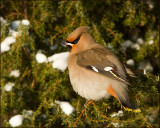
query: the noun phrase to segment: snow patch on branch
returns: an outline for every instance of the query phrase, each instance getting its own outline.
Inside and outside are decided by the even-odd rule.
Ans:
[[[11,82],[7,83],[4,87],[4,90],[8,92],[12,90],[12,88],[15,84]]]
[[[22,24],[26,26],[30,25],[30,22],[28,20],[24,19],[23,21],[22,19]]]
[[[49,57],[48,56],[48,61],[51,62],[53,61],[53,65],[52,63],[53,68],[55,68],[61,70],[63,73],[67,67],[67,62],[69,54],[69,52],[63,52],[61,53],[55,54]]]
[[[22,115],[18,114],[20,115],[16,115],[11,118],[10,117],[9,124],[13,127],[17,127],[21,125],[22,125],[23,119]]]
[[[15,77],[19,77],[20,73],[20,71],[18,70],[13,70],[9,75],[9,76],[13,77],[11,76]]]
[[[45,56],[42,52],[42,50],[38,50],[38,51],[36,55],[36,59],[38,63],[47,63],[48,61],[46,55]]]
[[[55,103],[60,105],[60,107],[65,114],[69,115],[75,110],[69,102],[64,101],[60,101],[56,100]]]
[[[119,111],[118,112],[118,113],[111,114],[111,117],[122,116],[123,116],[123,111],[121,110]]]

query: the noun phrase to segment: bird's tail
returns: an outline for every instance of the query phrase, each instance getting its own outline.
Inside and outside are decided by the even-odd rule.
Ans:
[[[128,95],[126,98],[120,97],[118,94],[117,96],[121,103],[124,109],[128,111],[137,112],[135,113],[140,112],[142,111],[135,105],[135,104],[130,101]]]
[[[110,86],[107,91],[109,91],[107,92],[116,98],[120,101],[124,109],[128,111],[139,112],[141,112],[141,110],[134,104],[129,100],[128,94],[126,88],[124,87],[119,86],[119,88],[113,86],[113,89],[112,86]]]

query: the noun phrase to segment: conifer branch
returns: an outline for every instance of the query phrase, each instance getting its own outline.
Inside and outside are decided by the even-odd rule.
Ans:
[[[95,101],[91,100],[90,100],[82,111],[80,115],[74,124],[73,128],[75,128],[78,121],[86,110],[88,105],[89,105]]]

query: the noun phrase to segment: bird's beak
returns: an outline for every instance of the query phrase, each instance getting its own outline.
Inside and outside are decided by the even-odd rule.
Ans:
[[[72,45],[74,44],[69,43],[66,41],[65,43],[64,41],[64,46],[67,46],[70,52],[72,48]]]
[[[61,45],[64,47],[66,47],[66,42],[62,42]]]

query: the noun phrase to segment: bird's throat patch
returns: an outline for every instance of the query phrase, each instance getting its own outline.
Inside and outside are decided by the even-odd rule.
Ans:
[[[73,44],[72,47],[71,51],[72,50],[76,49],[75,48],[75,45],[77,44]]]

